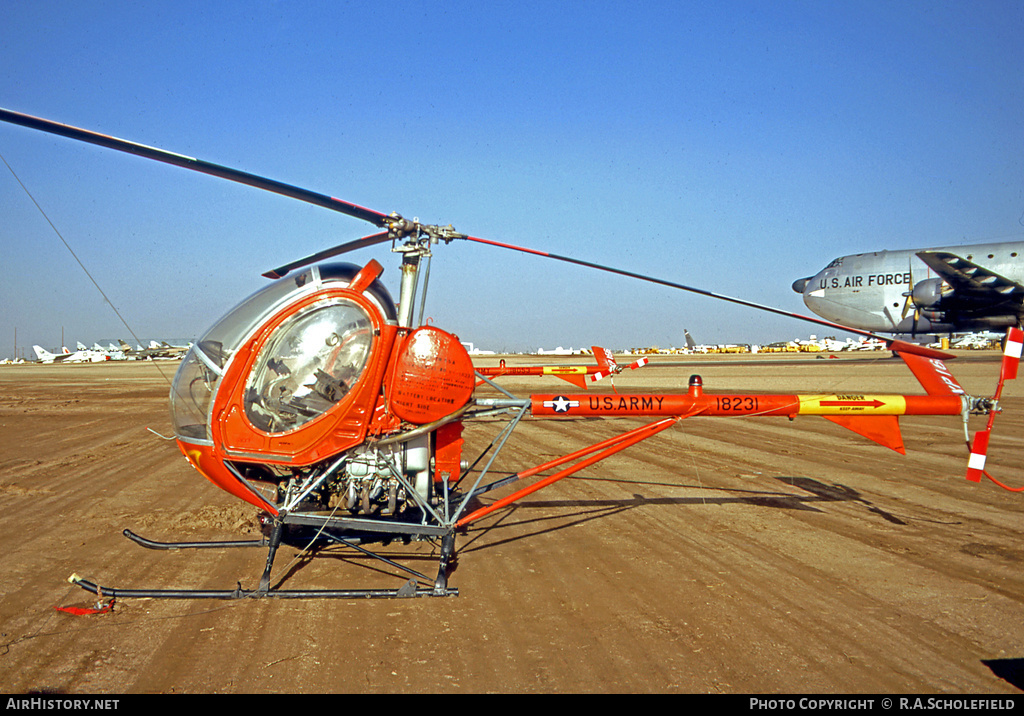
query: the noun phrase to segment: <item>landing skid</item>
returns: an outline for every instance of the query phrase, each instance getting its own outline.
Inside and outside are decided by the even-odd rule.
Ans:
[[[88,580],[75,577],[73,582],[82,588],[102,598],[212,599],[228,600],[254,598],[305,599],[362,599],[458,596],[458,589],[449,587],[434,588],[425,588],[419,585],[415,579],[411,579],[399,590],[374,589],[370,590],[293,590],[269,589],[265,591],[258,590],[243,590],[240,585],[235,590],[224,590],[124,589],[102,586]]]
[[[194,542],[160,542],[147,539],[126,529],[122,533],[134,542],[149,549],[162,550],[231,548],[242,547],[268,547],[267,563],[256,590],[243,589],[240,583],[232,590],[170,589],[126,589],[103,586],[73,574],[69,581],[102,598],[211,599],[225,600],[270,598],[285,599],[372,599],[458,596],[458,589],[447,586],[448,571],[455,555],[455,543],[454,532],[447,532],[441,538],[441,553],[439,559],[437,576],[429,587],[431,580],[424,575],[361,546],[357,540],[324,533],[326,539],[351,548],[411,575],[410,579],[399,589],[313,590],[291,590],[270,587],[270,575],[276,552],[282,541],[285,525],[280,521],[274,521],[269,538],[257,540]]]
[[[256,540],[226,541],[184,542],[161,542],[150,540],[140,536],[126,528],[122,533],[127,538],[148,549],[161,550],[194,549],[209,549],[243,547],[264,547],[269,545],[267,538]]]

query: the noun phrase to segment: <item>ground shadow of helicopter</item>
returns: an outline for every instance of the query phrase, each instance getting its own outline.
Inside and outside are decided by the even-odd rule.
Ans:
[[[1024,659],[1020,658],[1007,658],[1001,659],[980,660],[987,667],[997,676],[1020,690],[1024,690]]]
[[[726,488],[713,488],[718,492],[726,492],[724,496],[648,497],[634,492],[632,498],[614,499],[572,499],[524,501],[514,506],[499,520],[482,528],[463,545],[462,552],[481,551],[554,532],[636,509],[657,506],[716,506],[741,504],[778,509],[823,512],[814,505],[841,502],[861,503],[872,513],[896,525],[907,525],[904,520],[872,504],[856,490],[844,485],[824,483],[812,478],[780,476],[773,478],[785,485],[799,488],[810,494],[802,495],[779,491]],[[537,526],[532,531],[502,539],[474,545],[486,536],[507,529],[521,529],[527,525]],[[708,487],[695,485],[687,486],[670,483],[639,483],[628,481],[632,484],[644,484],[706,491]],[[532,517],[525,515],[530,510],[558,510],[557,514]],[[575,481],[588,480],[619,483],[625,481],[602,478],[576,477]],[[569,520],[563,510],[570,510]]]

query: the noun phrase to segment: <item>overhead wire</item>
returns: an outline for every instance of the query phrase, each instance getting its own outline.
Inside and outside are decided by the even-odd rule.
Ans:
[[[82,261],[33,195],[25,185],[4,156],[0,153],[0,158],[20,186],[81,268],[108,305],[138,344],[142,343],[131,327]],[[171,382],[169,378],[157,364],[158,371],[167,383]]]

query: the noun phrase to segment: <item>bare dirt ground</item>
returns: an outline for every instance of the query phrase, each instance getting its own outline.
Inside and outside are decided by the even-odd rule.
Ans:
[[[1020,693],[1023,633],[1024,495],[965,481],[966,451],[958,418],[901,418],[908,454],[904,457],[820,418],[692,419],[482,521],[459,538],[458,564],[450,579],[460,597],[393,600],[118,600],[112,613],[75,617],[54,607],[91,605],[96,598],[65,580],[72,572],[113,587],[254,588],[266,558],[263,549],[159,552],[143,549],[120,535],[126,527],[153,539],[242,539],[255,536],[254,509],[216,489],[188,466],[175,445],[146,430],[169,435],[168,384],[177,364],[140,363],[81,366],[0,366],[0,693],[435,692]],[[617,389],[684,389],[690,373],[701,372],[706,390],[923,392],[904,365],[896,361],[729,358],[692,364],[673,357],[617,378]],[[628,420],[528,421],[519,427],[498,468],[510,473],[639,425]],[[273,576],[288,588],[398,587],[405,581],[338,550],[309,559],[284,546]],[[989,460],[990,472],[1012,485],[1024,483],[1019,457],[1024,439],[1024,384],[1008,384]],[[998,353],[966,354],[949,364],[969,393],[992,394],[998,370]],[[518,394],[574,391],[555,377],[505,382]],[[386,549],[432,575],[429,544]],[[467,428],[467,443],[479,450],[492,438],[494,425]]]

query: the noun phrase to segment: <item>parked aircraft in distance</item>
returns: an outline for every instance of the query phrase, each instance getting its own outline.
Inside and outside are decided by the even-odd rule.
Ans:
[[[87,349],[70,352],[65,346],[61,354],[54,354],[37,345],[33,345],[33,349],[40,363],[71,363],[102,362],[109,359],[103,351],[99,352]]]
[[[93,347],[89,350],[81,341],[77,341],[77,347],[78,351],[90,351],[93,353],[105,355],[106,360],[112,360],[121,361],[126,359],[122,351],[111,346],[107,349],[102,348],[98,343],[94,343]]]
[[[123,340],[119,339],[121,350],[127,359],[132,360],[159,359],[177,359],[183,357],[188,350],[190,346],[173,346],[165,341],[159,341],[151,340],[147,348],[138,347],[134,349]]]
[[[108,344],[108,348],[102,348],[98,343],[94,343],[92,350],[105,352],[109,360],[122,361],[127,359],[122,350],[113,346],[112,344]]]
[[[815,275],[793,281],[792,290],[801,294],[808,308],[829,321],[865,331],[899,334],[955,333],[1003,329],[1021,324],[1024,310],[1024,241],[1017,241],[913,250],[881,251],[838,257]]]
[[[951,340],[949,344],[950,348],[975,349],[983,349],[990,348],[999,343],[1003,339],[1003,334],[994,332],[979,332],[960,335]]]
[[[462,344],[467,350],[470,355],[494,355],[496,351],[489,350],[485,350],[476,348],[472,342],[467,342],[463,341]]]

